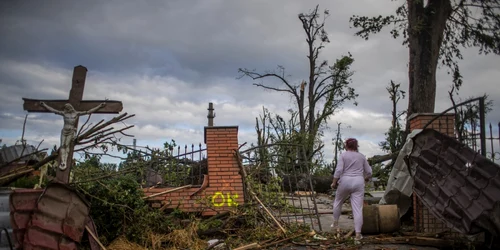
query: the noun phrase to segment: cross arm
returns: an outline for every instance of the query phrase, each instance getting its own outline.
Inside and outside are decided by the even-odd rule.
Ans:
[[[121,101],[105,100],[84,100],[86,101],[81,101],[79,107],[74,107],[76,111],[87,111],[94,108],[105,101],[106,104],[107,105],[92,113],[111,114],[117,114],[123,110],[123,105]],[[24,102],[23,109],[29,112],[36,112],[51,113],[40,105],[40,102],[44,102],[55,109],[62,110],[65,104],[68,103],[68,100],[43,100],[23,98]]]

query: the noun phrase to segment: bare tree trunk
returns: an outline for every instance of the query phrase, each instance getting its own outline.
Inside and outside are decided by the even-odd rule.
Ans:
[[[424,7],[424,1],[420,0],[407,0],[408,6],[409,30],[409,95],[408,116],[414,113],[430,113],[434,112],[436,91],[436,74],[440,47],[442,43],[447,19],[448,19],[452,12],[452,8],[450,0],[436,0],[428,1],[428,5]]]

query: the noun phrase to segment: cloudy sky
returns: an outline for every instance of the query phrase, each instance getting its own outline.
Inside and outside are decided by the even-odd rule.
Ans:
[[[22,97],[45,99],[67,99],[69,91],[73,66],[84,65],[88,70],[84,99],[107,99],[123,101],[125,112],[137,115],[127,123],[135,125],[131,132],[141,145],[159,146],[173,138],[179,144],[203,143],[203,128],[207,123],[207,108],[209,101],[214,103],[216,111],[215,125],[239,125],[239,143],[255,141],[254,118],[261,113],[263,105],[273,113],[284,114],[293,104],[288,96],[254,87],[250,79],[238,79],[238,68],[248,68],[262,71],[275,69],[277,65],[283,65],[291,75],[289,80],[297,84],[307,78],[307,66],[305,37],[297,14],[311,10],[318,3],[321,9],[329,9],[331,15],[325,24],[331,43],[327,44],[322,56],[332,62],[349,51],[354,57],[352,85],[359,95],[357,107],[349,103],[329,121],[331,129],[326,131],[324,139],[326,160],[332,160],[332,141],[337,121],[351,127],[342,131],[344,137],[356,137],[360,139],[362,152],[368,156],[382,153],[378,146],[390,124],[391,105],[385,88],[391,79],[402,84],[407,90],[407,67],[408,53],[399,40],[391,39],[387,30],[367,41],[355,36],[348,22],[350,15],[382,15],[392,13],[401,1],[378,0],[278,1],[249,0],[245,1],[224,0],[78,1],[1,1],[0,6],[0,122],[0,139],[9,146],[20,139],[25,112],[22,107]],[[495,111],[488,115],[487,120],[496,123],[500,120],[500,93],[498,89],[500,57],[477,55],[477,49],[464,50],[465,60],[460,63],[465,82],[461,92],[462,97],[476,96],[488,93],[493,101]],[[37,144],[43,139],[43,146],[50,147],[59,143],[59,132],[62,126],[62,119],[56,115],[29,113],[24,137],[32,144]],[[453,83],[443,68],[439,73],[436,111],[441,111],[451,106],[447,93]],[[111,115],[96,115],[97,118],[111,118]],[[401,103],[401,108],[406,108],[406,100]],[[131,144],[131,139],[126,139],[125,143]]]

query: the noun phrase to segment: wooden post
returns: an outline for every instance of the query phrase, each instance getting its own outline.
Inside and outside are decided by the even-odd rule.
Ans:
[[[29,112],[52,112],[41,106],[40,102],[44,102],[49,106],[58,110],[63,110],[65,104],[67,103],[71,104],[76,111],[86,111],[95,107],[104,102],[106,102],[106,106],[92,113],[113,114],[119,113],[123,108],[121,101],[100,100],[82,101],[87,71],[86,67],[80,65],[73,68],[72,86],[70,91],[68,100],[40,100],[23,98],[24,102],[23,109]],[[66,161],[67,167],[63,170],[57,168],[56,180],[62,183],[68,183],[71,169],[73,162],[74,144],[74,140],[70,142],[68,157]],[[75,130],[78,131],[78,119],[76,117]],[[62,162],[59,155],[58,162]]]

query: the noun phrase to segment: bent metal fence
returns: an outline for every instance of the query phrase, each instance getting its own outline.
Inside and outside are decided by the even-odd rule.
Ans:
[[[495,143],[500,149],[500,122],[497,128],[493,127],[491,123],[488,125],[489,131],[487,131],[486,122],[486,116],[487,110],[485,102],[485,97],[480,97],[471,99],[455,105],[447,109],[429,121],[424,127],[424,129],[430,126],[434,121],[450,112],[454,112],[455,116],[454,121],[454,133],[458,141],[484,156],[495,162],[500,160],[500,153],[495,147]],[[440,121],[437,126],[437,130],[440,131],[441,127],[446,128],[447,124]],[[496,129],[497,137],[494,136],[495,130]]]
[[[263,146],[255,147],[245,150],[239,152],[247,175],[246,183],[252,187],[261,202],[272,212],[274,216],[283,223],[302,225],[307,224],[317,230],[322,230],[314,188],[309,164],[305,163],[300,163],[298,156],[299,152],[303,152],[298,145],[284,144],[271,144]],[[252,204],[257,206],[260,204]]]
[[[146,187],[156,186],[157,187],[176,187],[186,185],[192,185],[197,186],[202,185],[204,176],[208,174],[208,167],[206,155],[206,148],[202,148],[201,142],[196,149],[194,143],[190,147],[190,151],[188,151],[188,145],[185,145],[182,149],[181,146],[171,147],[167,150],[165,150],[161,156],[151,157],[150,158],[145,171],[146,183]]]

